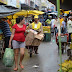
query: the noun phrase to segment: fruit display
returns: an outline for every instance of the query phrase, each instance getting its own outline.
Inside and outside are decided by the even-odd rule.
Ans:
[[[10,27],[10,31],[12,32],[12,27]]]
[[[43,32],[46,33],[51,33],[51,27],[49,26],[43,26]]]
[[[47,19],[46,22],[49,24],[51,24],[51,20]]]
[[[65,60],[62,64],[62,72],[72,72],[72,61],[71,60],[67,61],[69,60]],[[57,71],[60,72],[60,69]],[[60,64],[59,65],[60,67]]]

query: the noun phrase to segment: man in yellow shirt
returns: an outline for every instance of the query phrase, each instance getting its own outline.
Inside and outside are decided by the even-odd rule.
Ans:
[[[43,27],[41,21],[40,23],[37,15],[35,16],[34,17],[34,21],[29,27],[34,30],[40,32],[38,33],[43,33]],[[35,48],[35,54],[38,54],[38,46],[34,46]]]

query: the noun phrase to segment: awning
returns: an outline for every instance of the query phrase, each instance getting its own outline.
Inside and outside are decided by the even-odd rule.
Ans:
[[[43,14],[44,14],[44,12],[36,10],[31,11],[36,14],[40,14],[38,15]]]
[[[61,9],[68,10],[72,10],[72,0],[59,0],[61,1],[60,5]],[[56,2],[56,0],[47,0],[49,1],[56,5],[57,5]]]
[[[35,9],[25,4],[21,4],[21,9],[26,10],[32,10]]]
[[[21,11],[14,14],[14,15],[18,16],[22,16],[35,15],[39,15],[44,14],[44,12],[36,10],[28,10],[30,11],[26,10],[21,10]]]
[[[12,7],[5,5],[0,5],[0,18],[2,18],[13,14],[19,11],[20,9]]]

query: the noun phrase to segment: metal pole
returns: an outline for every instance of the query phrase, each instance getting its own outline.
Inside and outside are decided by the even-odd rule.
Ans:
[[[57,0],[57,8],[58,14],[59,26],[59,30],[58,34],[59,38],[59,49],[60,61],[60,72],[62,72],[62,57],[61,44],[61,38],[60,33],[61,35],[60,23],[60,18],[59,20],[60,12],[60,0]]]

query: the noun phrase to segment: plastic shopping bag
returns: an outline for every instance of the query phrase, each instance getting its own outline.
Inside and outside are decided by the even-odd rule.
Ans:
[[[12,67],[14,63],[14,50],[10,48],[6,48],[3,58],[3,64],[7,67]]]

